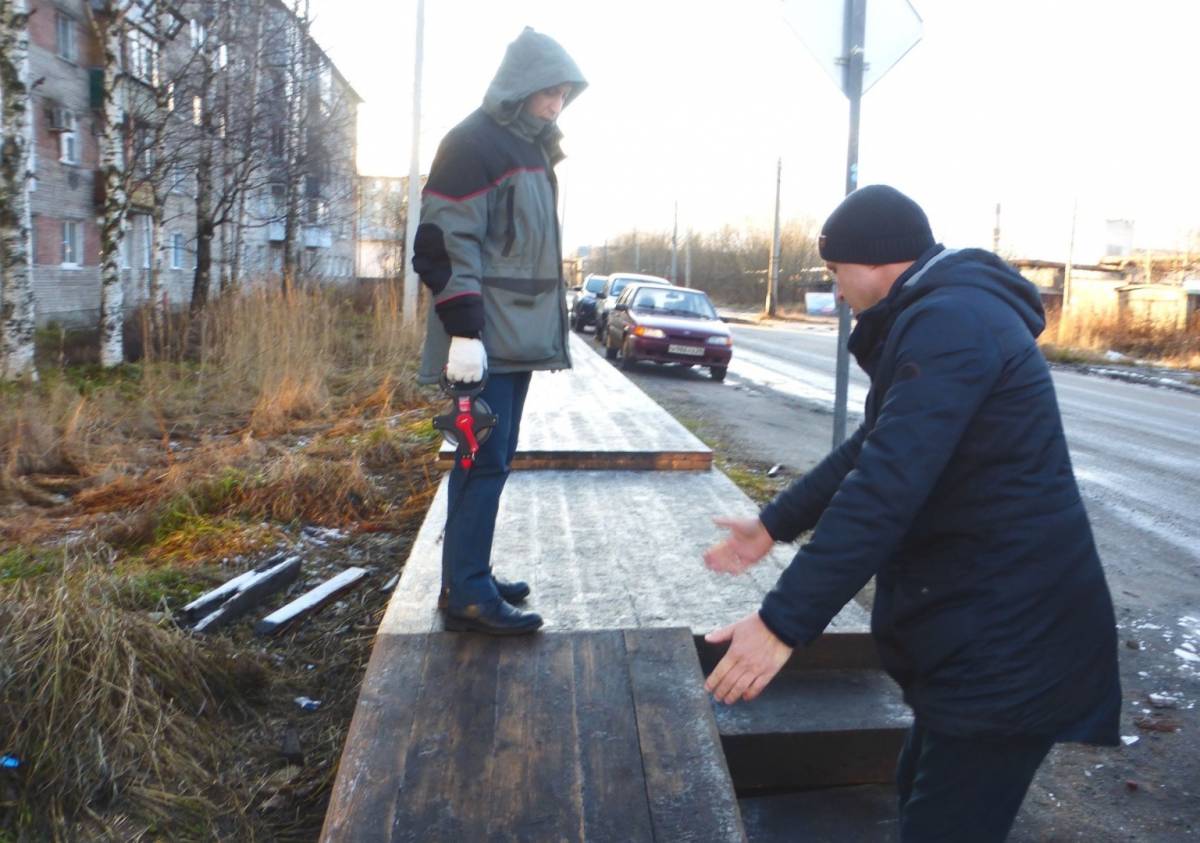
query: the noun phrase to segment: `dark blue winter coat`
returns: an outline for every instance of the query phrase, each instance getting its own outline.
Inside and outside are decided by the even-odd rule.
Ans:
[[[788,542],[816,527],[763,604],[759,615],[773,632],[791,646],[811,642],[873,575],[877,576],[872,628],[883,666],[901,686],[918,722],[927,729],[958,736],[992,737],[1027,735],[1109,744],[1117,742],[1120,696],[1113,607],[1070,461],[1050,372],[1034,340],[1045,326],[1038,291],[993,254],[979,250],[946,251],[937,245],[898,278],[887,298],[860,314],[849,347],[871,380],[863,424],[852,437],[764,509],[760,518],[774,539]]]

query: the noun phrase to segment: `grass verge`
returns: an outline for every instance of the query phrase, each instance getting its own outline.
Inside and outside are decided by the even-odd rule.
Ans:
[[[67,361],[42,367],[38,383],[6,385],[0,407],[0,656],[0,753],[18,759],[18,766],[0,770],[0,840],[313,840],[318,832],[362,674],[388,595],[380,586],[395,573],[432,496],[437,476],[428,395],[414,386],[419,333],[402,322],[397,291],[386,286],[360,298],[311,288],[287,295],[259,292],[223,299],[196,318],[180,316],[143,338],[141,360],[111,371]],[[247,621],[209,637],[196,637],[175,622],[185,603],[282,546],[305,556],[304,589],[349,564],[365,564],[378,573],[368,584],[295,629],[268,641],[255,638]],[[291,700],[301,694],[324,700],[318,712],[301,712]],[[338,543],[307,541],[308,530],[336,531]]]

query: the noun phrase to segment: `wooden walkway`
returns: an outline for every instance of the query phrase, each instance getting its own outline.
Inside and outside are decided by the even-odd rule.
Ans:
[[[559,373],[538,373],[532,378],[513,466],[518,469],[620,469],[707,470],[712,464],[711,450],[591,348],[588,342],[572,332],[570,347],[573,369]],[[453,449],[445,443],[440,452],[442,464],[448,468],[453,462]]]
[[[499,576],[531,582],[530,607],[548,620],[541,634],[516,640],[444,632],[436,607],[446,493],[445,480],[416,539],[379,631],[339,767],[322,841],[447,841],[655,841],[689,843],[748,840],[737,797],[768,789],[887,782],[898,737],[908,722],[894,690],[880,679],[865,613],[852,602],[815,644],[800,652],[758,702],[727,708],[714,705],[703,689],[703,675],[720,656],[699,637],[754,610],[792,556],[781,546],[747,575],[733,579],[703,569],[701,552],[720,537],[711,516],[756,513],[757,506],[711,464],[709,449],[575,336],[571,336],[574,371],[533,376],[516,466],[509,479],[499,513],[492,561]],[[775,806],[755,802],[756,830],[777,828]],[[820,754],[800,766],[787,763],[794,752]]]
[[[678,843],[682,841],[745,841],[739,813],[688,630],[617,631],[534,636],[510,641],[470,635],[383,635],[377,642],[347,744],[364,750],[344,758],[325,828],[324,839],[352,841],[592,841],[610,843]]]

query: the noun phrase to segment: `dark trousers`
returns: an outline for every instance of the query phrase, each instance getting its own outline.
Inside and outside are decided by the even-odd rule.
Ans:
[[[516,451],[521,417],[532,373],[491,374],[481,394],[498,421],[489,438],[480,448],[476,461],[469,474],[458,465],[450,473],[448,493],[448,512],[443,542],[442,585],[449,588],[449,606],[452,611],[464,609],[467,605],[488,603],[499,598],[491,572],[491,553],[499,501]]]
[[[930,731],[915,724],[910,730],[898,761],[897,782],[902,843],[929,843],[933,841],[981,843],[998,843],[1005,840],[1036,771],[1052,745],[1052,740],[1031,737],[989,740],[953,737]]]

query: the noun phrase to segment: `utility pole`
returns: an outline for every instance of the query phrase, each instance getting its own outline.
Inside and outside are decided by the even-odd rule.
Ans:
[[[993,231],[993,252],[999,254],[1000,249],[1001,215],[1001,203],[997,202],[995,208],[995,223]]]
[[[634,249],[634,272],[640,271],[640,245],[637,236],[637,230],[635,227],[633,231]]]
[[[403,299],[403,320],[406,325],[414,325],[416,321],[419,281],[418,275],[412,265],[413,251],[420,213],[420,137],[423,54],[424,0],[417,0],[417,10],[415,48],[414,82],[412,108],[413,112],[410,167],[408,187],[408,204],[406,216],[406,245],[404,253],[405,265]]]
[[[861,103],[863,84],[866,8],[866,0],[845,0],[843,33],[844,89],[850,103],[850,123],[846,175],[846,195],[852,193],[858,187],[858,152]],[[833,447],[837,448],[846,439],[849,362],[848,341],[850,330],[850,314],[848,305],[841,299],[838,303],[838,337],[833,434]]]
[[[1073,206],[1071,229],[1067,259],[1064,270],[1064,276],[1063,297],[1060,318],[1066,315],[1070,303],[1073,268],[1073,259],[1075,242],[1078,204],[1076,199]]]
[[[692,231],[689,227],[685,241],[685,279],[684,286],[691,288],[692,284],[692,272],[691,251]]]
[[[672,237],[672,245],[671,262],[670,279],[672,284],[676,284],[677,280],[678,226],[678,203],[676,199],[674,206],[674,217]]]
[[[777,161],[777,178],[775,202],[774,225],[772,247],[769,258],[767,291],[764,312],[767,317],[775,317],[777,308],[779,291],[778,282],[781,247],[781,232],[780,207],[782,159],[780,157]]]

